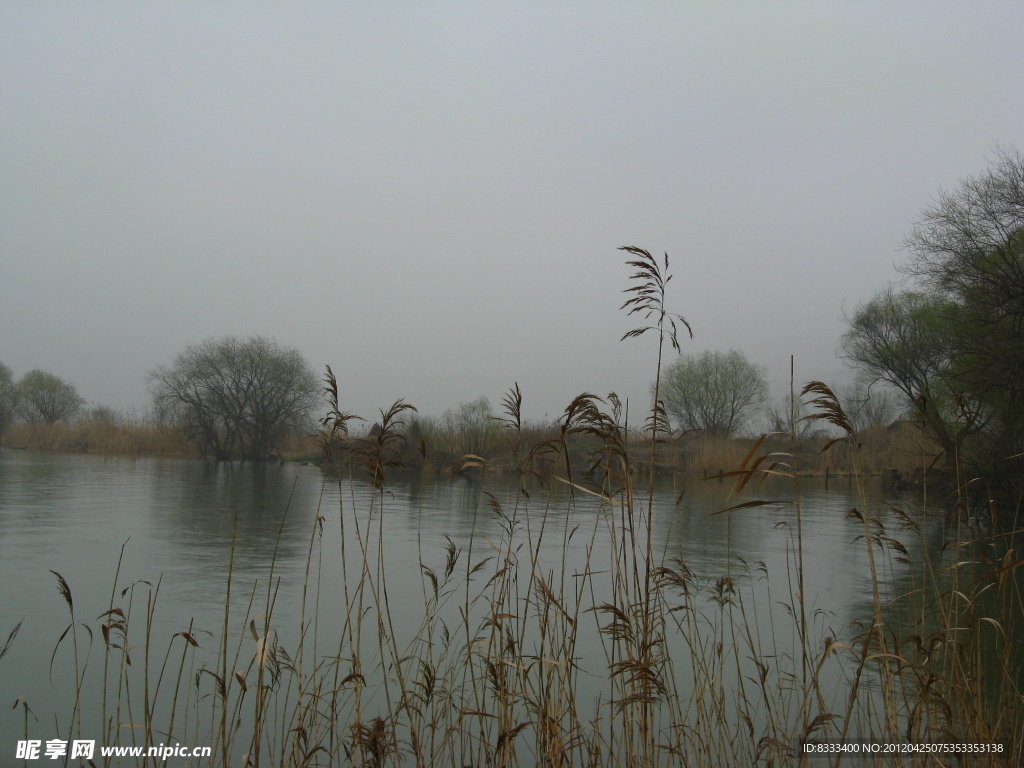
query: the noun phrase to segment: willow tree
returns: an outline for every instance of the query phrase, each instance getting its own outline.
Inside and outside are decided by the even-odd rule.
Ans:
[[[952,463],[972,425],[957,422],[953,406],[955,399],[950,378],[953,359],[948,316],[952,309],[948,302],[940,296],[911,291],[898,292],[888,288],[880,292],[846,318],[849,328],[840,341],[840,354],[852,363],[869,382],[883,381],[898,390],[908,403],[914,403],[917,416],[927,431],[943,449],[947,462]]]
[[[35,369],[24,375],[15,389],[15,401],[18,414],[28,422],[52,424],[70,421],[76,416],[85,401],[74,386],[55,375],[45,371]]]
[[[677,428],[684,431],[702,431],[713,435],[730,436],[741,430],[766,402],[768,391],[765,369],[750,362],[741,351],[732,350],[728,352],[710,351],[692,355],[683,355],[668,367],[663,374],[661,388],[661,399],[667,414]]]
[[[298,350],[282,346],[266,337],[257,336],[246,339],[227,337],[190,346],[176,356],[170,365],[158,367],[149,373],[149,382],[155,410],[160,417],[181,429],[186,437],[204,452],[222,460],[236,457],[259,460],[279,452],[284,439],[291,431],[311,429],[313,413],[320,403],[320,384],[315,373]]]

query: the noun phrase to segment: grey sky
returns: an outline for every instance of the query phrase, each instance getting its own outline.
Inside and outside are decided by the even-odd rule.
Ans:
[[[984,168],[993,145],[1024,148],[1024,2],[753,3],[58,3],[0,2],[0,358],[19,376],[37,366],[69,379],[92,403],[146,407],[145,372],[207,336],[266,334],[300,349],[318,369],[329,362],[338,375],[345,407],[367,417],[402,396],[430,414],[485,394],[495,403],[518,380],[530,418],[553,417],[580,391],[614,392],[644,406],[655,360],[654,337],[617,341],[633,324],[618,310],[628,274],[617,246],[636,245],[671,258],[670,305],[692,323],[696,336],[685,351],[737,348],[769,369],[776,394],[788,387],[789,354],[796,355],[797,382],[846,376],[835,354],[843,314],[893,279],[910,221],[938,190]]]

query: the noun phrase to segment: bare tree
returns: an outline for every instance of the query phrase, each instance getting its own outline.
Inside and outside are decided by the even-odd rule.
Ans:
[[[902,270],[936,292],[992,312],[995,317],[1024,316],[1024,260],[1021,255],[1024,242],[1024,157],[1017,151],[998,149],[993,163],[985,173],[963,180],[955,191],[942,191],[934,203],[924,209],[905,243],[913,257]]]
[[[664,371],[661,387],[661,398],[666,412],[676,427],[682,430],[700,430],[713,434],[728,436],[740,430],[765,402],[768,390],[765,369],[748,361],[741,352],[733,350],[728,352],[708,351],[694,355],[683,355]]]
[[[281,442],[290,430],[311,428],[312,413],[319,403],[320,384],[316,375],[298,350],[281,346],[272,340],[259,336],[241,340],[235,337],[207,341],[189,347],[177,356],[171,365],[158,367],[148,374],[155,412],[163,422],[178,426],[189,440],[217,458],[263,459],[280,450]]]
[[[53,424],[62,421],[70,421],[78,412],[84,402],[74,386],[52,374],[35,368],[19,380],[16,390],[17,413],[28,422]]]

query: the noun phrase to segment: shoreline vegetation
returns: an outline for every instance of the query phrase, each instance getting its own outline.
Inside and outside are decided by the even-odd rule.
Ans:
[[[821,431],[791,441],[789,433],[766,433],[765,445],[777,445],[794,454],[796,472],[801,476],[846,477],[855,474],[897,479],[901,484],[919,484],[930,470],[933,478],[939,477],[938,467],[932,467],[942,450],[910,421],[897,421],[887,427],[872,427],[858,435],[857,469],[848,446],[838,446],[825,453],[821,449],[831,435]],[[203,453],[179,429],[107,413],[99,418],[86,416],[73,421],[50,424],[21,422],[9,426],[0,439],[0,448],[131,456],[159,456],[203,459]],[[499,418],[488,415],[473,428],[456,433],[442,425],[437,418],[412,416],[404,427],[398,452],[403,468],[441,477],[461,466],[460,459],[468,455],[482,458],[489,472],[520,472],[514,448],[503,436]],[[691,433],[677,438],[664,437],[656,450],[655,474],[705,479],[736,468],[761,436],[726,437]],[[311,426],[309,434],[291,433],[283,440],[279,451],[266,461],[322,462],[321,452]],[[559,439],[562,430],[557,422],[522,425],[521,448],[528,452]],[[589,435],[573,436],[566,445],[572,469],[583,471],[591,464],[600,444]],[[553,454],[534,455],[529,471],[548,471],[557,462]],[[374,438],[373,425],[344,439],[351,446]],[[650,457],[638,457],[633,467],[642,474],[649,471]],[[630,443],[638,446],[645,443],[642,433],[631,434]]]

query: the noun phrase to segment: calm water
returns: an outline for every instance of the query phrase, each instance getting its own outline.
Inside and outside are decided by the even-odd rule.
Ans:
[[[339,492],[314,466],[222,465],[199,461],[149,458],[133,459],[2,450],[0,464],[0,644],[20,620],[22,628],[0,668],[0,762],[5,762],[24,726],[22,712],[9,706],[19,696],[25,697],[39,722],[30,720],[29,731],[36,738],[54,738],[67,727],[71,698],[70,648],[66,640],[55,656],[51,681],[51,657],[70,616],[51,570],[59,572],[71,586],[77,622],[97,628],[116,588],[115,605],[126,605],[119,591],[143,579],[158,587],[153,633],[161,658],[170,636],[191,626],[200,643],[211,647],[223,621],[232,536],[235,540],[231,623],[240,633],[253,584],[263,591],[276,547],[275,576],[281,579],[273,621],[284,638],[299,622],[302,588],[312,541],[313,568],[321,570],[321,632],[328,636],[340,618],[329,609],[340,581],[340,508],[350,534],[369,497],[369,485],[356,480]],[[393,612],[412,628],[424,609],[419,562],[441,567],[447,537],[465,550],[473,533],[476,561],[501,537],[500,522],[480,493],[487,490],[509,510],[516,504],[536,523],[546,510],[559,535],[548,538],[540,558],[559,571],[563,528],[578,528],[569,544],[569,572],[581,568],[586,547],[593,538],[597,563],[609,548],[608,527],[593,498],[580,493],[571,501],[564,485],[526,498],[518,494],[516,479],[445,482],[399,476],[389,483],[385,512],[385,553]],[[742,563],[762,563],[773,584],[773,601],[787,598],[796,518],[791,487],[762,488],[748,498],[778,499],[781,504],[718,515],[710,514],[730,504],[727,485],[713,481],[680,488],[667,485],[656,494],[654,518],[655,545],[669,557],[680,557],[702,582],[743,571]],[[807,604],[821,635],[849,636],[851,622],[871,617],[870,583],[864,546],[850,546],[862,529],[844,518],[845,511],[863,503],[844,479],[827,488],[804,481],[801,488]],[[930,523],[925,538],[903,537],[911,562],[921,559],[923,546],[939,552],[944,535],[940,520]],[[886,590],[895,596],[904,588],[907,567],[886,569]],[[891,523],[880,489],[869,485],[869,512]],[[102,664],[102,640],[96,631],[90,664]],[[135,597],[145,609],[143,583]],[[911,500],[892,500],[913,511]],[[318,515],[323,517],[322,533],[316,533]]]

